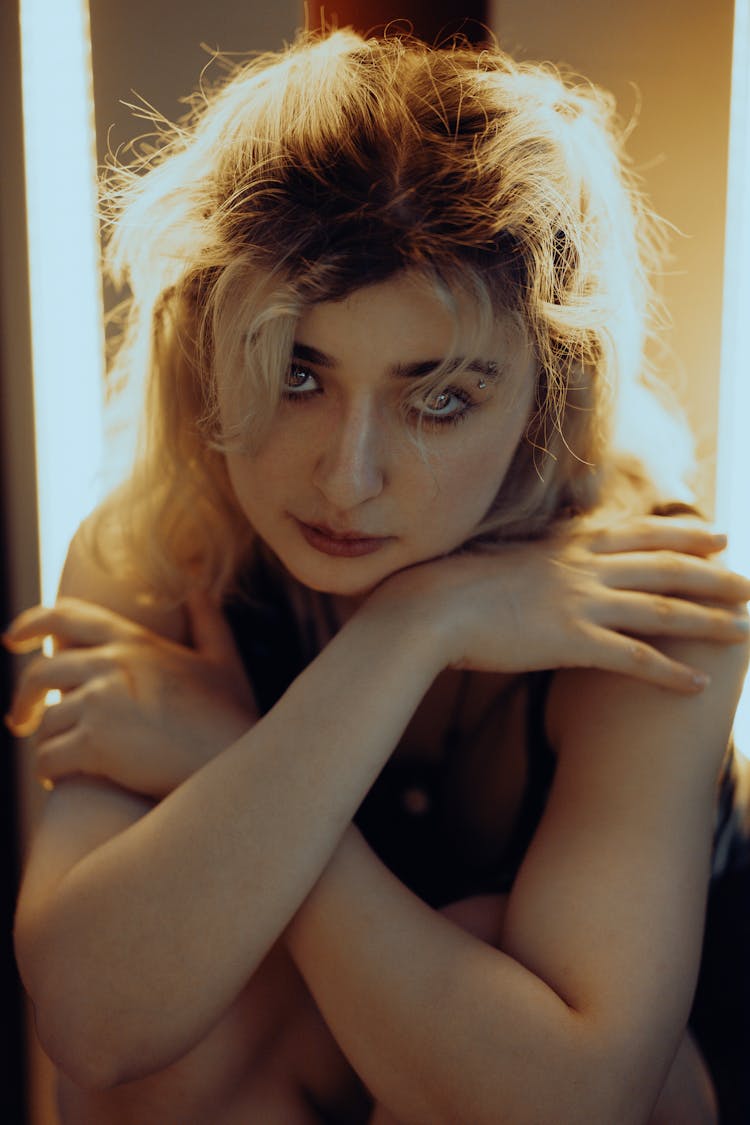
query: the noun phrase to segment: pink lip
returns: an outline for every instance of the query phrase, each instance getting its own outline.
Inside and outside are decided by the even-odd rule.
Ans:
[[[358,531],[351,531],[339,532],[322,525],[312,525],[296,520],[303,536],[310,546],[321,552],[330,556],[339,557],[359,557],[373,553],[381,548],[392,537],[374,537],[365,535]]]

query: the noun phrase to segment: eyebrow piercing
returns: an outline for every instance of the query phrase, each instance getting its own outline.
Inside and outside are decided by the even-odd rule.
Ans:
[[[488,379],[494,379],[497,374],[497,362],[491,361],[485,365],[486,374],[486,378],[482,377],[478,382],[477,387],[481,390],[486,389]]]

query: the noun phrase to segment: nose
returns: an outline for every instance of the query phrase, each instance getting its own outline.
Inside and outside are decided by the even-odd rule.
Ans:
[[[384,433],[373,404],[364,400],[342,409],[330,432],[322,436],[322,450],[314,469],[313,482],[331,505],[342,511],[349,510],[380,494],[386,481]]]

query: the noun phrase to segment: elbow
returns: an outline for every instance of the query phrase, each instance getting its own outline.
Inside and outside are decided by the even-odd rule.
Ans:
[[[89,1092],[110,1090],[129,1079],[117,1058],[87,1037],[75,1034],[62,1035],[59,1028],[46,1022],[43,1015],[35,1005],[35,1019],[38,1039],[45,1053],[59,1071],[63,1074],[79,1089]]]
[[[114,1034],[114,1025],[109,1008],[87,989],[73,962],[54,955],[36,929],[17,918],[14,933],[15,952],[20,974],[33,1008],[37,1037],[46,1055],[75,1085],[87,1090],[106,1090],[143,1074],[146,1067],[138,1074],[124,1043],[118,1041]]]
[[[137,1076],[124,1056],[124,1052],[105,1035],[100,1034],[102,1026],[71,1005],[58,1004],[54,998],[42,995],[35,998],[32,993],[31,998],[37,1036],[42,1049],[54,1065],[77,1087],[86,1091],[106,1091]]]
[[[37,1035],[43,1050],[58,1070],[62,1073],[77,1087],[85,1091],[105,1091],[145,1076],[157,1069],[142,1057],[134,1058],[135,1052],[128,1051],[123,1043],[114,1039],[110,1030],[106,1029],[106,1018],[89,1018],[86,1012],[77,1011],[71,1006],[57,1006],[50,1000],[35,1002],[32,997]]]

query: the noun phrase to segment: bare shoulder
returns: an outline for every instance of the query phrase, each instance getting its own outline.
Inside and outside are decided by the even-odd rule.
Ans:
[[[586,759],[604,745],[625,750],[634,760],[650,753],[658,746],[663,756],[679,755],[686,764],[691,755],[714,770],[720,765],[730,736],[734,715],[747,669],[750,646],[747,641],[733,644],[713,644],[700,641],[662,640],[658,647],[670,656],[706,673],[710,678],[709,685],[694,694],[683,695],[634,678],[590,668],[560,669],[554,676],[548,701],[547,724],[551,741],[560,754]]]
[[[101,509],[97,509],[78,529],[69,547],[59,586],[59,598],[77,598],[96,603],[114,611],[178,643],[186,643],[188,639],[187,615],[183,607],[167,608],[156,605],[144,597],[143,592],[133,581],[105,569],[97,559],[90,543],[90,524]]]
[[[153,808],[153,800],[121,788],[105,779],[74,775],[58,783],[46,798],[35,832],[25,869],[19,905],[19,924],[39,905],[52,901],[54,887],[73,866],[92,851],[133,824]],[[84,522],[71,540],[60,583],[58,600],[75,599],[98,604],[176,642],[185,643],[188,637],[187,618],[183,608],[163,609],[148,603],[134,584],[105,569],[96,559]]]

